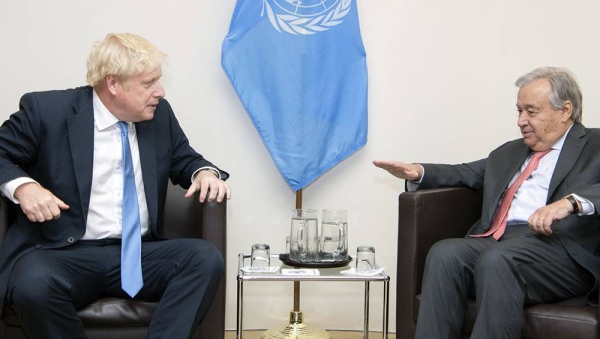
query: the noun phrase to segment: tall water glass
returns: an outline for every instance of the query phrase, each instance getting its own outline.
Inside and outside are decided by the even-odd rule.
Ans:
[[[323,211],[319,249],[319,261],[327,262],[340,261],[346,261],[348,257],[348,233],[347,210],[343,209],[325,209]]]
[[[316,209],[294,209],[292,215],[290,241],[290,249],[289,258],[291,261],[302,262],[312,262],[317,261],[318,243],[318,218]]]

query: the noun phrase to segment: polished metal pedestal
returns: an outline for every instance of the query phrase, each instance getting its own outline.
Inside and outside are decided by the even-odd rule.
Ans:
[[[325,331],[320,329],[307,327],[303,322],[302,317],[302,311],[290,311],[290,325],[277,329],[271,329],[266,331],[261,334],[261,338],[266,339],[329,339],[332,337]]]

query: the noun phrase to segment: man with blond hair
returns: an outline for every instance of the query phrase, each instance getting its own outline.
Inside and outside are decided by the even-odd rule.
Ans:
[[[191,198],[198,191],[200,202],[230,199],[230,189],[224,182],[230,175],[208,161],[191,147],[168,102],[160,81],[165,55],[142,37],[131,34],[108,34],[104,40],[94,44],[88,59],[87,86],[67,90],[30,93],[22,97],[19,110],[0,126],[0,191],[7,198],[20,205],[15,222],[9,228],[0,251],[0,300],[8,300],[30,338],[85,338],[84,329],[75,311],[100,297],[110,296],[153,301],[160,301],[149,328],[149,338],[187,338],[193,333],[208,307],[222,276],[224,265],[222,256],[212,244],[199,239],[165,240],[162,216],[169,180],[187,189],[186,197]]]

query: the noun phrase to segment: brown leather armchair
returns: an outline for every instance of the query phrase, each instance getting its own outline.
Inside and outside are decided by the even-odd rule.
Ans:
[[[399,197],[398,253],[397,260],[397,305],[396,324],[398,338],[413,338],[419,307],[422,278],[426,255],[433,244],[442,239],[452,237],[464,237],[470,226],[480,217],[482,194],[466,188],[443,188],[401,193]],[[571,338],[599,338],[599,307],[587,305],[585,295],[577,298],[566,300],[558,303],[529,306],[525,308],[525,320],[522,332],[522,338],[558,339]],[[462,336],[468,338],[473,327],[476,314],[476,307],[474,301],[470,301],[467,308]]]
[[[215,202],[200,204],[197,199],[184,199],[185,190],[179,187],[171,185],[168,190],[167,200],[165,208],[165,220],[169,220],[169,227],[166,234],[170,238],[177,238],[190,237],[206,239],[216,245],[226,258],[226,200],[221,203]],[[137,339],[147,337],[147,328],[157,303],[111,298],[102,298],[82,309],[78,313],[84,325],[89,339],[102,338],[110,339],[119,338]],[[224,276],[208,311],[192,338],[197,339],[211,339],[224,338],[225,320],[225,276]],[[23,332],[15,315],[10,306],[4,304],[4,315],[0,319],[0,339],[14,339],[27,338]],[[2,241],[11,215],[11,209],[14,205],[4,200],[1,204],[0,215],[0,241]]]

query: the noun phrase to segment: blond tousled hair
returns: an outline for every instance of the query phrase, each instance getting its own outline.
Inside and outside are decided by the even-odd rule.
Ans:
[[[107,75],[113,75],[122,81],[127,81],[128,79],[144,72],[148,72],[162,67],[166,58],[165,54],[145,39],[138,35],[127,33],[122,34],[110,33],[102,41],[94,42],[87,61],[87,74],[86,78],[87,82],[90,86],[94,87],[106,78]]]

